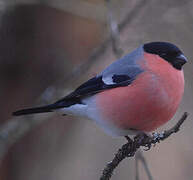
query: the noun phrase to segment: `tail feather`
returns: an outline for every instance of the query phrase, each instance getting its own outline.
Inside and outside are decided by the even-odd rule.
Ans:
[[[63,98],[63,99],[52,104],[44,106],[32,108],[25,109],[19,110],[15,112],[12,113],[12,115],[17,116],[30,114],[43,113],[52,112],[54,110],[66,107],[68,107],[75,104],[80,103],[81,103],[79,98],[75,99],[77,98],[67,99]]]
[[[56,109],[56,105],[54,104],[50,104],[52,105],[43,106],[41,107],[31,108],[19,110],[15,112],[12,113],[12,115],[17,116],[30,114],[43,113],[52,112],[53,109]]]

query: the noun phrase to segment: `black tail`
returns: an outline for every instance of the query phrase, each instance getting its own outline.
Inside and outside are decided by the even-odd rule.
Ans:
[[[68,98],[70,99],[63,98],[63,99],[56,102],[52,104],[44,106],[32,108],[27,109],[23,109],[12,113],[12,115],[17,116],[30,114],[43,113],[51,112],[56,109],[67,107],[68,107],[77,103],[81,103],[78,97],[77,99],[75,98],[70,98],[72,99]]]
[[[51,111],[58,108],[56,104],[51,104],[49,105],[40,107],[25,109],[19,110],[17,111],[12,113],[12,115],[17,116],[31,114],[40,113],[53,112]]]

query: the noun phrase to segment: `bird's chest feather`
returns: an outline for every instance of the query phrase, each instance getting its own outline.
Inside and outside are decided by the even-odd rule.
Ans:
[[[143,131],[150,131],[155,129],[163,124],[172,118],[177,109],[184,91],[184,81],[183,72],[175,69],[173,67],[163,60],[157,59],[153,59],[149,58],[149,59],[146,63],[142,65],[146,71],[140,74],[134,82],[130,85],[126,87],[121,87],[102,92],[96,95],[96,100],[97,106],[103,120],[112,125],[124,130],[131,129],[135,129]],[[156,56],[155,58],[160,58]]]

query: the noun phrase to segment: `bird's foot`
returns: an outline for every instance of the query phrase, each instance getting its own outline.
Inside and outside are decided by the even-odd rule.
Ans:
[[[143,146],[146,148],[143,150],[147,151],[151,148],[152,144],[152,136],[143,132],[139,133],[136,137],[135,135],[134,141],[141,146]]]
[[[148,151],[152,146],[152,145],[154,146],[162,140],[163,140],[164,136],[164,132],[159,133],[155,132],[153,132],[152,135],[147,134],[145,133],[141,133],[137,135],[134,139],[134,141],[135,141],[139,144],[140,144],[146,148],[143,150]]]
[[[162,140],[163,140],[164,136],[164,132],[159,133],[155,132],[152,133],[152,135],[144,133],[145,132],[140,132],[136,137],[135,135],[134,140],[132,140],[129,136],[125,136],[126,140],[127,138],[128,144],[136,144],[138,146],[143,146],[146,148],[143,150],[148,151],[150,148],[151,150],[152,145],[154,146]]]

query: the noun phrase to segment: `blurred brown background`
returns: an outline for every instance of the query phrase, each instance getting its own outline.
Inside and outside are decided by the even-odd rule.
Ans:
[[[108,161],[110,161],[117,149],[126,141],[122,138],[113,138],[103,133],[101,129],[88,120],[69,117],[38,115],[29,121],[11,117],[11,113],[20,108],[32,106],[36,104],[52,102],[80,84],[100,71],[109,64],[117,59],[112,49],[112,44],[109,40],[111,30],[109,25],[108,16],[109,11],[103,0],[0,0],[0,95],[1,99],[0,104],[1,121],[0,138],[9,136],[10,129],[13,129],[10,143],[5,142],[2,147],[6,146],[1,163],[0,180],[72,180],[76,179],[85,180],[98,180],[102,170]],[[193,2],[186,0],[157,1],[153,0],[112,0],[109,8],[116,22],[121,25],[119,46],[124,50],[124,54],[130,52],[144,42],[155,41],[169,41],[179,46],[190,61],[184,68],[186,85],[184,97],[180,107],[173,121],[165,125],[162,129],[169,127],[174,124],[184,111],[191,113],[180,132],[150,150],[144,153],[153,176],[157,180],[165,179],[170,180],[191,180],[193,176],[193,142],[193,124],[192,120],[193,108],[193,65],[192,61],[193,57],[192,45],[193,41]],[[124,160],[116,170],[112,180],[119,179],[135,180],[135,165],[134,158]],[[140,179],[147,180],[142,166],[140,166]],[[11,122],[19,123],[19,128],[15,130]],[[24,125],[28,130],[21,130]]]

